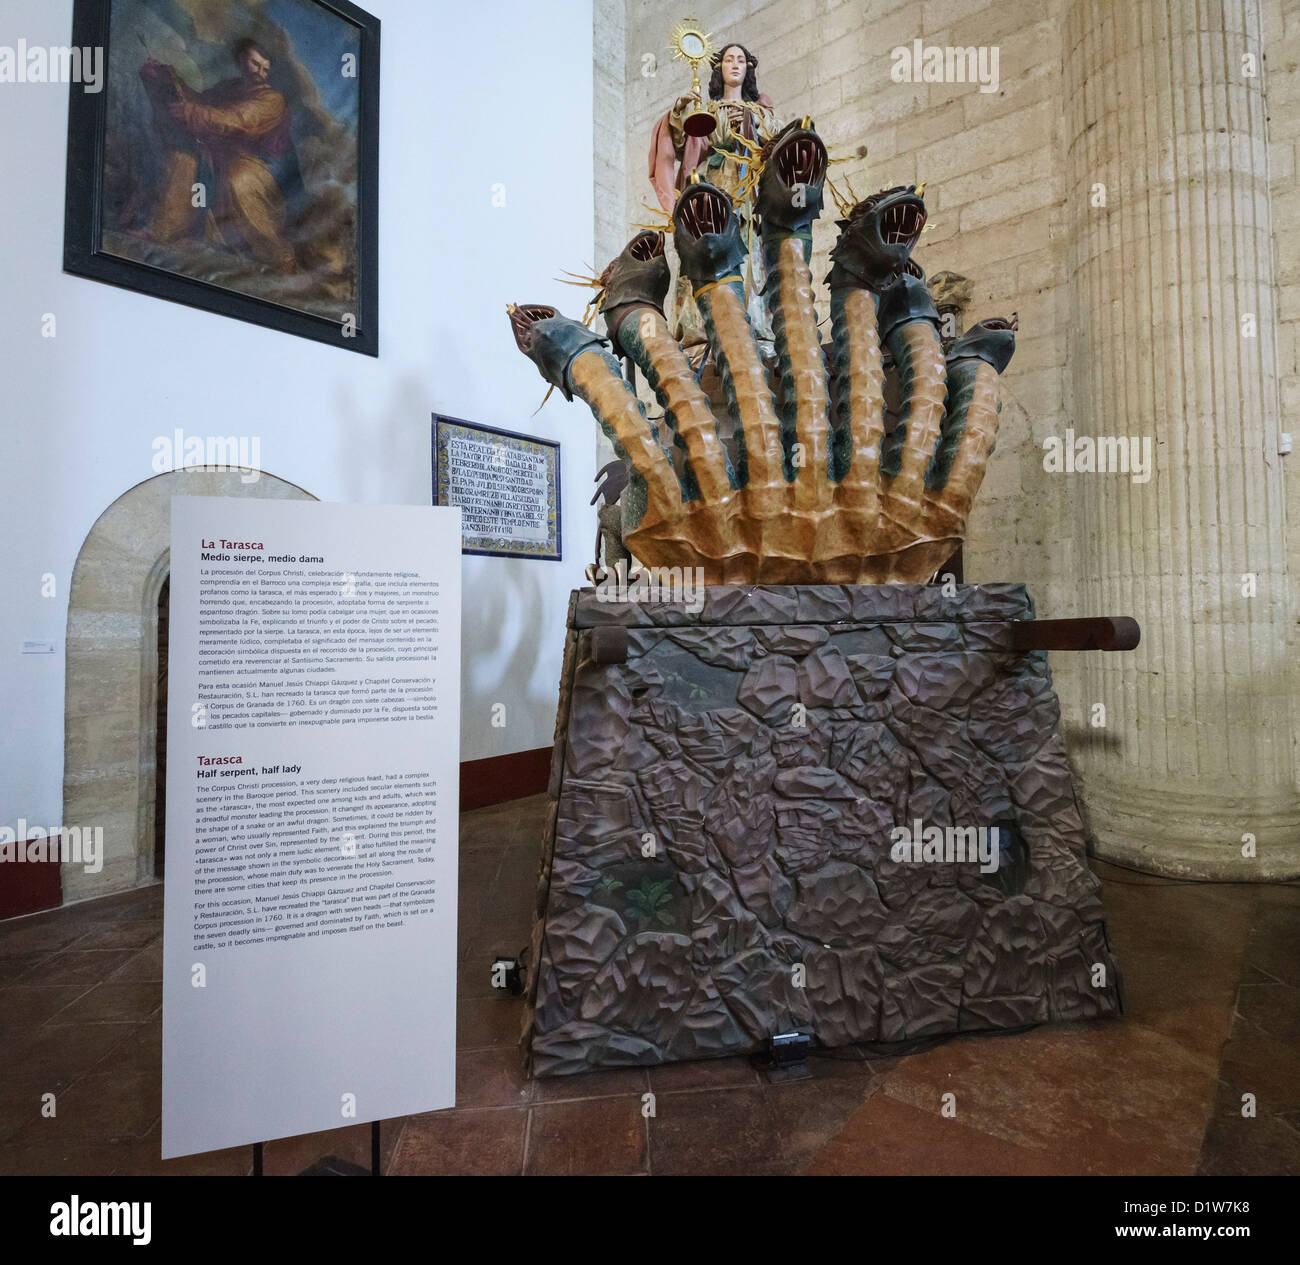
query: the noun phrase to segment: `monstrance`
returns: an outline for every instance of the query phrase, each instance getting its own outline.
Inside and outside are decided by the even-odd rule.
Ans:
[[[692,70],[692,93],[699,97],[701,92],[698,66],[709,61],[713,52],[712,37],[704,31],[696,19],[687,17],[673,29],[669,37],[674,59],[689,62]],[[701,105],[687,114],[683,122],[683,129],[687,135],[695,137],[706,137],[716,128],[716,120],[710,111]]]

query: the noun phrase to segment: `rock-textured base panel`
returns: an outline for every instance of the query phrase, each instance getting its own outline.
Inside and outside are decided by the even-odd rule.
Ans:
[[[533,1004],[526,1038],[539,1076],[761,1051],[773,1034],[799,1029],[824,1045],[908,1041],[936,1034],[1113,1015],[1120,1010],[1118,973],[1106,939],[1098,882],[1086,867],[1084,827],[1058,726],[1059,713],[1045,654],[1011,652],[1007,621],[1033,617],[1023,585],[959,586],[952,597],[930,586],[713,587],[703,590],[702,610],[667,602],[609,603],[582,589],[571,600],[548,829],[529,975]],[[628,628],[627,662],[601,666],[592,661],[591,630],[612,623]],[[996,865],[971,858],[970,836],[945,829],[999,827]],[[899,827],[919,833],[933,844],[904,860],[891,855]]]

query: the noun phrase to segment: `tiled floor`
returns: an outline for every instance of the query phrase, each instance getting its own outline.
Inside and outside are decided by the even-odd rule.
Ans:
[[[487,966],[494,954],[518,949],[527,938],[545,800],[537,797],[465,815],[462,822],[458,1107],[383,1125],[385,1171],[396,1174],[439,1173],[904,1173],[1298,1174],[1300,1163],[1300,887],[1176,884],[1100,865],[1111,937],[1124,973],[1129,1012],[1122,1020],[944,1041],[903,1057],[868,1058],[852,1050],[813,1060],[811,1079],[770,1084],[743,1059],[528,1082],[516,1047],[522,1002],[492,993]],[[246,1173],[252,1164],[250,1148],[160,1162],[161,887],[155,887],[0,926],[0,1173]],[[266,1144],[266,1173],[297,1174],[327,1153],[369,1165],[369,1127],[365,1125]],[[41,1117],[41,1094],[57,1095],[57,1116]],[[956,1117],[941,1115],[941,1095],[956,1093]],[[643,1117],[643,1094],[653,1091],[654,1116]],[[1245,1094],[1254,1095],[1255,1115],[1242,1115]]]

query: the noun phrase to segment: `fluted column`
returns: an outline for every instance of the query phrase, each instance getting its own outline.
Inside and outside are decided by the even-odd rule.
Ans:
[[[1257,0],[1069,0],[1065,54],[1073,316],[1070,351],[1074,428],[1079,436],[1150,436],[1155,470],[1146,484],[1112,472],[1046,475],[1071,480],[1082,613],[1132,613],[1142,622],[1142,646],[1133,654],[1089,655],[1080,667],[1082,702],[1105,704],[1107,722],[1074,747],[1101,855],[1163,873],[1261,879],[1300,873],[1300,818],[1293,717],[1296,675],[1286,651],[1289,610],[1276,361],[1276,323],[1266,139],[1266,91]],[[1242,835],[1254,835],[1258,856],[1242,857]]]

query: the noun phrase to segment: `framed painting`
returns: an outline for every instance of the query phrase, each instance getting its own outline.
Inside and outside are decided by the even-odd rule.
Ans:
[[[561,561],[560,443],[434,414],[432,428],[433,504],[462,508],[462,553]]]
[[[377,203],[380,22],[346,0],[75,0],[73,46],[103,49],[105,73],[99,92],[74,82],[70,100],[64,255],[65,271],[363,353],[377,356]]]

